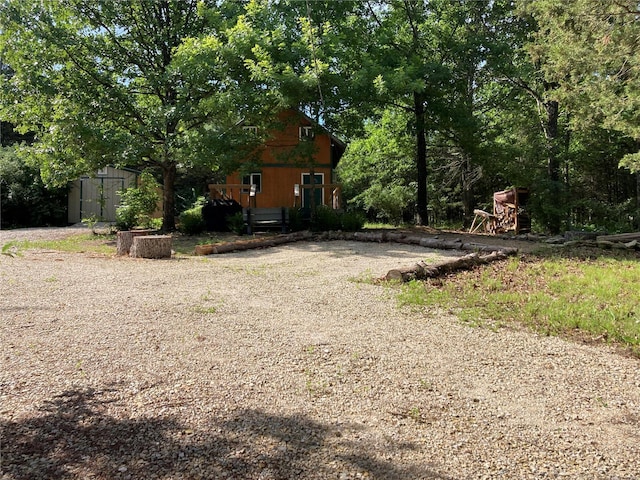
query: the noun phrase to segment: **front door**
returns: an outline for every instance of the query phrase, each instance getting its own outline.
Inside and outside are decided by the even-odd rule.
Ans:
[[[324,204],[324,188],[303,188],[302,197],[302,207],[308,209],[312,207],[311,195],[313,191],[316,207]],[[324,183],[324,173],[318,173],[314,175],[314,185],[318,186]],[[311,185],[311,173],[302,173],[302,185]]]

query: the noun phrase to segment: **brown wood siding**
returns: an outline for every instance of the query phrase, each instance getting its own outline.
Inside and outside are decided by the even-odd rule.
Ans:
[[[292,155],[292,151],[299,143],[299,126],[312,126],[308,120],[294,112],[285,112],[280,117],[286,127],[281,130],[274,131],[273,136],[265,144],[260,155],[262,167],[258,170],[245,173],[262,173],[262,191],[256,194],[254,206],[260,208],[285,207],[293,207],[295,199],[294,192],[294,184],[302,184],[302,175],[311,171],[317,174],[324,174],[324,183],[328,184],[334,181],[332,165],[331,148],[331,137],[319,127],[315,128],[313,162],[303,158],[296,158]],[[241,194],[236,188],[227,193],[244,207],[248,207],[249,197],[245,194]],[[237,171],[226,177],[226,184],[242,184],[242,177]],[[327,189],[324,194],[324,203],[331,206],[331,192]],[[300,206],[300,197],[296,204]]]

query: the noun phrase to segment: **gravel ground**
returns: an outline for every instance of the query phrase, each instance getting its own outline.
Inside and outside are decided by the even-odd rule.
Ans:
[[[529,478],[640,479],[640,361],[618,355],[607,347],[586,346],[512,329],[493,330],[465,325],[451,314],[428,308],[398,307],[395,297],[398,287],[375,285],[365,280],[420,259],[437,260],[457,253],[431,251],[411,246],[338,241],[292,244],[278,248],[207,257],[148,260],[29,250],[19,257],[0,255],[1,437],[0,479],[328,479],[525,479]],[[0,244],[15,237],[2,232]]]

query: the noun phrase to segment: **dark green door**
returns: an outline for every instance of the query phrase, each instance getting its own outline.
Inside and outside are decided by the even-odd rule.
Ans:
[[[313,189],[309,188],[303,188],[302,197],[302,207],[307,209],[312,207],[311,196],[313,190],[315,197],[315,206],[323,205],[323,188],[317,188]],[[324,182],[324,174],[314,174],[314,185],[322,185]],[[302,174],[302,181],[303,185],[311,185],[311,174]]]

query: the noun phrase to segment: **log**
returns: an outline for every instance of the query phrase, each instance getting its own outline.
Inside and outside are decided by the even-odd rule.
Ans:
[[[393,242],[403,244],[424,246],[422,247],[443,250],[464,250],[474,252],[485,252],[502,251],[510,255],[517,253],[517,248],[488,245],[476,243],[463,243],[461,239],[449,240],[445,240],[435,237],[426,237],[418,235],[407,235],[402,233],[392,232],[358,232],[349,240],[365,241],[381,243],[386,242]]]
[[[229,253],[235,251],[243,251],[251,249],[273,247],[287,243],[291,243],[311,238],[312,234],[306,231],[290,234],[240,240],[218,244],[202,245],[197,246],[195,250],[196,255],[203,255]]]
[[[148,258],[152,259],[167,258],[171,258],[171,253],[172,239],[171,235],[147,235],[145,236],[138,236],[134,237],[130,253],[130,256],[136,258]]]
[[[596,241],[599,242],[603,241],[610,242],[620,242],[624,243],[629,242],[635,240],[640,240],[640,232],[634,232],[632,233],[618,234],[597,236]]]
[[[133,243],[133,239],[138,236],[145,236],[151,234],[153,231],[148,229],[144,230],[117,231],[117,256],[129,255]]]
[[[457,270],[470,269],[476,266],[507,258],[507,253],[500,251],[494,251],[488,254],[482,255],[475,252],[458,258],[429,265],[422,261],[410,266],[392,269],[382,278],[387,281],[394,280],[404,282],[415,280],[421,280],[429,278],[435,278]]]

